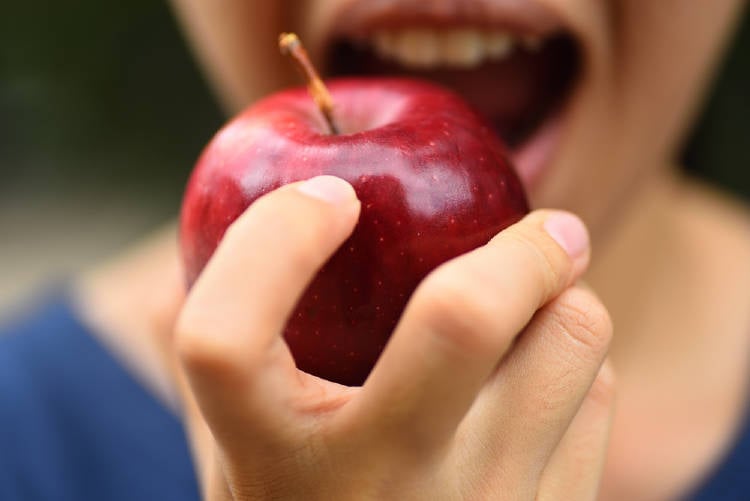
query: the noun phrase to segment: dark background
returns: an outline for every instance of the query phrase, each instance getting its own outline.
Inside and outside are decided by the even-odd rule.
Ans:
[[[152,0],[132,0],[125,2],[31,0],[26,2],[5,2],[0,17],[0,310],[23,291],[55,274],[68,274],[175,216],[186,178],[198,153],[224,119],[187,50],[166,3]],[[750,16],[746,15],[710,97],[683,153],[683,162],[690,171],[746,198],[750,197],[750,99]]]
[[[84,193],[94,190],[138,192],[138,202],[155,205],[173,213],[189,169],[203,145],[223,120],[178,32],[166,3],[152,0],[131,0],[123,2],[31,0],[27,2],[5,2],[0,20],[0,163],[2,170],[0,197],[22,197],[44,190]]]

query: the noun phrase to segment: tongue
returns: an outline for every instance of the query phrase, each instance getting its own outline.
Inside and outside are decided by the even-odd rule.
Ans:
[[[559,37],[548,41],[539,51],[516,50],[508,59],[501,62],[488,62],[475,69],[463,70],[455,69],[417,70],[404,67],[395,62],[383,60],[370,51],[356,48],[346,43],[337,44],[332,52],[330,73],[336,75],[393,75],[421,77],[440,83],[458,92],[492,122],[503,139],[511,146],[517,145],[527,137],[560,102],[567,93],[576,73],[575,45],[568,38]]]

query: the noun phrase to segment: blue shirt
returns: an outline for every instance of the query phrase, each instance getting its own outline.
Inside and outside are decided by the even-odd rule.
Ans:
[[[22,318],[0,330],[0,500],[110,501],[175,500],[186,501],[199,499],[197,484],[185,435],[179,420],[158,402],[119,364],[78,319],[68,300],[62,295],[56,296]],[[733,447],[690,499],[694,501],[750,501],[750,422],[748,418]]]
[[[69,302],[63,297],[57,297],[0,331],[0,500],[109,501],[176,501],[199,500],[197,484],[185,435],[179,420],[158,402],[103,348],[76,316]]]

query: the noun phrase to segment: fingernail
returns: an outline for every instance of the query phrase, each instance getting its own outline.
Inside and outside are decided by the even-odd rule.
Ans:
[[[570,213],[564,212],[558,212],[551,215],[544,223],[544,228],[547,232],[567,253],[572,258],[576,258],[584,254],[589,245],[589,238],[587,229],[581,220],[576,216]]]
[[[322,175],[310,179],[298,185],[297,189],[304,194],[331,204],[338,205],[344,204],[356,199],[356,194],[353,188],[349,183],[342,179],[331,175]]]

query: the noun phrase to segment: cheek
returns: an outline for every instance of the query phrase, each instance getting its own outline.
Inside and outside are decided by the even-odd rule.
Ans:
[[[630,143],[613,106],[617,98],[612,87],[594,79],[582,88],[579,100],[575,104],[561,147],[548,176],[540,186],[530,194],[533,207],[553,207],[569,210],[581,216],[586,222],[595,240],[599,228],[633,196],[633,190],[644,183],[643,175],[656,170],[653,164],[634,160],[628,152]]]
[[[618,51],[621,55],[619,85],[623,93],[621,111],[629,133],[646,154],[670,160],[688,126],[693,111],[708,82],[720,51],[730,31],[730,24],[735,17],[742,2],[738,0],[723,0],[689,3],[678,0],[668,0],[657,2],[642,0],[622,1],[620,7]]]
[[[260,2],[245,0],[224,0],[220,2],[201,0],[173,0],[184,30],[214,90],[228,111],[233,113],[259,97],[288,83],[292,72],[279,55],[276,40],[284,24],[281,6],[274,1]]]
[[[346,4],[351,0],[285,0],[284,5],[285,19],[288,25],[284,29],[287,31],[292,29],[298,33],[303,40],[308,49],[314,55],[321,39],[324,34],[325,27],[328,21]]]
[[[592,51],[580,93],[571,108],[571,115],[565,138],[548,177],[530,196],[535,207],[562,207],[580,214],[590,226],[595,237],[611,224],[615,217],[629,206],[652,181],[654,174],[662,173],[672,165],[683,135],[690,125],[689,121],[703,91],[742,2],[738,0],[724,0],[698,5],[677,0],[654,2],[647,0],[625,0],[608,4],[612,7],[609,30],[602,28],[603,37],[594,40],[598,46]],[[584,2],[546,0],[566,6],[583,6]]]

